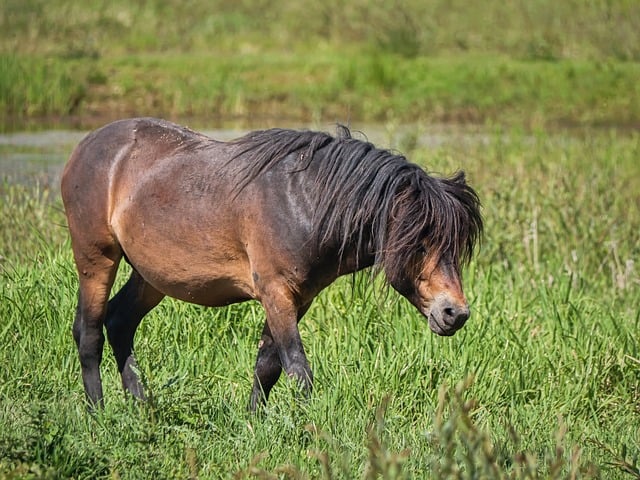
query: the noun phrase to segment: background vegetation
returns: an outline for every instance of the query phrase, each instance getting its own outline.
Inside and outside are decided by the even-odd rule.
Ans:
[[[76,299],[76,280],[57,184],[57,172],[71,148],[0,137],[0,478],[640,478],[640,234],[640,71],[640,8],[632,1],[441,2],[429,1],[274,2],[255,0],[229,2],[4,0],[0,5],[0,127],[5,130],[58,126],[86,128],[123,115],[157,115],[210,128],[232,121],[241,126],[314,125],[348,121],[368,134],[367,122],[377,122],[378,145],[399,150],[434,173],[464,169],[482,199],[487,232],[481,250],[466,273],[465,286],[474,311],[468,325],[451,339],[434,336],[413,308],[366,273],[338,281],[317,299],[300,327],[317,383],[311,400],[301,403],[292,385],[278,384],[265,415],[251,416],[246,411],[256,346],[264,314],[256,303],[207,310],[167,299],[144,320],[137,338],[137,355],[152,400],[144,405],[124,400],[112,355],[106,348],[103,373],[107,403],[104,412],[86,413],[77,357],[70,332]],[[41,167],[13,168],[33,158],[45,160]]]
[[[236,119],[262,124],[266,121],[339,120],[378,121],[382,120],[492,123],[516,123],[524,126],[565,125],[600,125],[639,126],[640,122],[640,4],[633,0],[599,1],[562,0],[500,2],[495,0],[482,2],[426,0],[353,0],[347,3],[330,0],[309,4],[286,0],[276,3],[260,0],[227,1],[175,0],[124,1],[4,0],[0,12],[0,127],[6,130],[62,120],[92,127],[113,117],[142,114],[194,119],[198,123]]]

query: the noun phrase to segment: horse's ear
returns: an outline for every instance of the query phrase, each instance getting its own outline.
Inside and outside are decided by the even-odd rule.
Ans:
[[[454,175],[451,180],[455,183],[462,185],[466,185],[467,184],[466,179],[466,175],[464,171],[462,170],[458,170]]]
[[[349,127],[339,123],[336,126],[336,134],[337,138],[342,139],[348,139],[352,138],[351,133]]]

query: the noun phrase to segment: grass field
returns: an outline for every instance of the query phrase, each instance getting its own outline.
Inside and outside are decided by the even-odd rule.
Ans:
[[[463,166],[482,197],[487,234],[481,251],[465,275],[473,313],[466,327],[453,338],[435,337],[409,304],[394,293],[384,294],[367,275],[341,280],[321,294],[300,327],[317,382],[311,400],[300,404],[292,386],[282,382],[274,391],[266,416],[250,416],[246,411],[256,344],[263,319],[260,306],[248,303],[224,309],[204,309],[167,299],[147,317],[139,330],[137,348],[141,371],[153,398],[145,406],[125,401],[111,354],[107,349],[103,369],[107,401],[105,410],[92,416],[85,411],[79,366],[70,331],[75,304],[76,281],[57,191],[4,179],[0,217],[0,319],[0,478],[639,478],[640,435],[640,279],[637,262],[640,246],[640,136],[593,130],[581,135],[525,134],[517,132],[448,133],[437,147],[420,144],[418,130],[401,135],[396,145],[431,171],[449,172]]]
[[[464,276],[473,314],[466,327],[452,338],[437,338],[409,304],[366,274],[340,280],[320,295],[301,324],[302,337],[316,378],[312,399],[300,403],[295,387],[283,381],[275,388],[265,415],[251,416],[246,409],[263,312],[251,302],[222,309],[205,309],[167,299],[142,322],[135,348],[151,400],[145,404],[132,403],[123,396],[115,364],[108,348],[102,365],[107,407],[91,416],[85,409],[79,363],[70,331],[76,300],[76,279],[57,185],[37,173],[2,171],[3,156],[61,159],[69,153],[36,145],[0,146],[0,479],[278,478],[372,479],[471,478],[640,478],[640,2],[634,1],[529,0],[472,2],[431,0],[298,2],[171,0],[126,1],[6,0],[0,3],[0,132],[73,126],[83,130],[122,116],[156,115],[203,128],[325,125],[339,121],[365,131],[372,121],[389,133],[380,146],[398,149],[432,172],[450,173],[462,167],[482,199],[486,230],[483,246]]]

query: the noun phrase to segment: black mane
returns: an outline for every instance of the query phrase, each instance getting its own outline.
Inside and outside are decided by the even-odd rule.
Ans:
[[[352,137],[348,128],[339,125],[336,137],[320,132],[275,129],[252,132],[232,142],[239,147],[235,157],[251,154],[252,162],[243,173],[241,188],[289,154],[297,152],[300,166],[296,171],[303,171],[313,162],[318,162],[316,179],[310,179],[308,193],[316,198],[315,232],[320,246],[338,238],[341,256],[348,246],[374,254],[376,265],[384,269],[389,282],[400,279],[419,251],[426,247],[428,255],[441,256],[448,253],[458,266],[469,261],[482,231],[482,222],[479,199],[475,191],[466,184],[463,171],[449,178],[432,178],[420,167],[407,161],[405,157],[376,147],[372,144]]]

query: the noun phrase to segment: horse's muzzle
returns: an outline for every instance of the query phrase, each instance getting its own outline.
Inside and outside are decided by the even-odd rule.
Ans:
[[[423,312],[427,316],[430,329],[435,333],[442,336],[451,336],[464,325],[470,315],[470,310],[468,304],[456,304],[445,298],[439,298],[431,306],[428,312]]]

